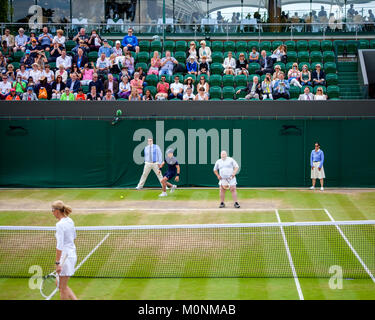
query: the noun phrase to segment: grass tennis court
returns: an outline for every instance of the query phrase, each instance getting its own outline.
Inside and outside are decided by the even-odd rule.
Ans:
[[[278,223],[277,212],[282,222],[330,221],[327,211],[335,221],[362,220],[375,220],[375,190],[327,190],[323,192],[306,190],[239,189],[240,210],[233,209],[230,197],[227,198],[227,209],[218,209],[218,189],[190,189],[178,190],[164,199],[158,199],[159,190],[81,189],[60,189],[24,190],[15,190],[1,190],[0,195],[0,225],[29,226],[54,226],[56,222],[50,211],[50,203],[59,198],[73,207],[73,219],[77,226],[167,225],[188,224],[261,223]],[[70,285],[80,299],[300,299],[294,278],[207,278],[127,279],[72,278]],[[343,279],[343,290],[330,290],[327,278],[309,278],[299,277],[299,282],[304,299],[375,299],[375,283],[369,278],[351,280]],[[0,299],[42,299],[39,290],[29,290],[27,278],[0,278]],[[308,241],[304,243],[304,256],[293,250],[293,244],[298,242],[300,238],[287,234],[287,238],[298,275],[301,266],[314,248],[324,246],[324,239],[317,244]],[[375,262],[371,253],[361,252],[370,270],[375,273]],[[375,234],[366,233],[366,243],[370,244],[366,249],[374,248]],[[356,259],[342,241],[338,244],[347,250],[346,256],[355,263]],[[343,228],[349,239],[356,246],[355,239],[351,238],[350,230]],[[274,245],[281,250],[283,242]],[[308,261],[309,265],[313,265],[315,261]]]

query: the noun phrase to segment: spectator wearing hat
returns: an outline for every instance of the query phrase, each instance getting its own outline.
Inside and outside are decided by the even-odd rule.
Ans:
[[[63,66],[66,71],[69,71],[71,67],[72,61],[71,62],[71,57],[66,54],[66,50],[64,48],[61,52],[61,56],[59,56],[56,60],[56,64],[59,68],[60,65],[64,65]]]
[[[195,41],[191,41],[188,50],[187,48],[186,56],[188,57],[187,61],[189,61],[191,56],[193,56],[194,60],[198,61],[198,53],[196,49],[196,46]]]
[[[16,80],[16,75],[14,71],[14,66],[12,64],[8,64],[7,67],[6,75],[7,75],[9,81],[12,82]]]
[[[184,82],[185,84],[183,86],[183,94],[186,94],[188,88],[191,88],[194,92],[194,79],[190,76],[186,78]]]
[[[15,38],[15,45],[13,49],[14,52],[20,51],[24,52],[26,50],[26,46],[28,39],[28,37],[26,36],[23,28],[19,28],[18,33],[18,34]]]
[[[87,100],[86,93],[85,95],[82,88],[79,88],[77,92],[77,96],[76,94],[75,99],[77,101],[83,101]]]
[[[170,90],[171,92],[169,96],[169,100],[175,99],[176,98],[182,100],[183,98],[183,88],[184,90],[183,84],[179,82],[179,76],[176,75],[174,78],[174,84],[173,82],[170,86]]]
[[[199,58],[200,56],[199,62],[202,62],[202,59],[204,55],[206,58],[206,62],[211,63],[212,61],[211,55],[212,55],[210,47],[207,47],[206,45],[206,41],[204,40],[203,39],[200,43],[201,47],[199,49]]]
[[[26,69],[31,69],[34,62],[34,58],[30,55],[30,50],[26,48],[24,57],[21,58],[20,61],[21,64],[25,65]]]
[[[53,44],[57,44],[57,46],[61,49],[65,48],[65,43],[66,39],[64,35],[64,33],[62,29],[59,29],[56,31],[56,35],[53,39]]]
[[[195,56],[190,56],[186,65],[187,71],[188,74],[192,74],[197,75],[198,73],[198,64],[194,57]]]
[[[313,86],[317,86],[317,85],[321,86],[325,86],[326,83],[325,78],[325,74],[323,70],[321,70],[321,65],[319,64],[317,64],[314,71],[311,74],[311,75]]]
[[[124,48],[124,52],[127,51],[132,51],[138,53],[139,53],[140,50],[137,37],[133,35],[133,30],[134,29],[130,28],[128,30],[128,35],[124,37],[122,41],[122,45]]]
[[[0,82],[0,98],[1,100],[5,100],[6,96],[9,94],[10,90],[12,87],[11,83],[8,80],[8,78],[6,74],[4,72],[2,75],[2,82]]]
[[[61,94],[63,93],[66,86],[64,82],[62,80],[62,76],[60,75],[58,75],[52,85],[52,99],[59,99],[61,98]]]
[[[77,93],[79,88],[81,87],[80,81],[79,81],[76,73],[72,73],[71,72],[70,77],[67,81],[66,86],[67,87],[71,90],[69,91],[74,93],[73,94]]]
[[[161,68],[159,72],[159,76],[162,75],[168,75],[172,76],[173,72],[174,65],[177,64],[178,64],[178,62],[175,58],[171,56],[171,53],[168,49],[165,53],[165,57],[161,59],[160,66],[161,64]]]
[[[108,58],[110,57],[113,52],[113,49],[109,44],[107,39],[103,39],[103,44],[99,49],[98,53],[98,57],[100,57],[102,53],[105,53],[105,57]]]
[[[210,76],[210,66],[208,62],[207,61],[206,56],[202,56],[201,59],[202,60],[199,64],[198,71],[198,75],[205,74],[208,76]]]
[[[49,51],[51,46],[53,42],[53,38],[52,34],[48,33],[48,29],[47,27],[43,27],[42,33],[38,38],[38,40],[42,49],[48,51]]]
[[[247,76],[248,74],[248,62],[245,58],[245,57],[244,53],[241,52],[239,56],[239,58],[236,62],[236,71],[235,69],[236,75],[243,75]]]
[[[38,99],[36,95],[33,90],[33,87],[29,86],[28,88],[27,86],[27,91],[23,94],[22,99],[24,101],[38,101]]]
[[[88,41],[88,44],[91,51],[98,51],[102,44],[102,40],[98,34],[97,34],[96,30],[92,30],[91,33],[90,37]]]
[[[73,93],[71,91],[70,93],[69,87],[65,87],[64,92],[61,94],[60,101],[75,101],[75,97]]]
[[[16,94],[16,90],[15,88],[12,88],[11,87],[10,92],[7,96],[5,100],[8,101],[20,100],[20,97]]]
[[[5,41],[7,42],[7,46],[12,50],[15,45],[15,40],[13,35],[9,33],[11,32],[10,31],[7,27],[7,29],[5,29],[4,34],[1,38],[1,42]]]

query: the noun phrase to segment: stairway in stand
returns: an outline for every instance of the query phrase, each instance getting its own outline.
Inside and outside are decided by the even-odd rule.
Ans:
[[[359,84],[357,66],[357,62],[338,62],[338,85],[340,89],[340,98],[345,100],[350,99],[364,99],[364,96],[362,92]]]

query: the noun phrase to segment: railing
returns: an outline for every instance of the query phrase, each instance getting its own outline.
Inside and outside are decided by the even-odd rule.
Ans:
[[[59,29],[63,30],[65,34],[70,39],[74,37],[78,32],[80,28],[85,28],[88,34],[94,29],[102,36],[112,37],[125,35],[129,27],[133,28],[136,35],[141,36],[152,36],[157,35],[163,38],[174,36],[184,36],[196,39],[204,37],[209,37],[213,38],[216,36],[225,37],[229,40],[232,35],[257,37],[260,40],[263,36],[279,34],[285,37],[292,39],[297,36],[310,35],[318,35],[324,38],[340,34],[350,34],[357,39],[358,35],[375,35],[375,23],[371,22],[353,23],[355,22],[327,23],[259,23],[255,19],[244,20],[239,24],[235,24],[229,23],[221,24],[213,22],[208,19],[203,19],[201,23],[191,24],[174,24],[172,21],[165,24],[155,22],[146,24],[124,23],[119,24],[111,23],[102,23],[98,24],[90,23],[75,24],[69,23],[49,23],[45,24],[31,23],[27,24],[21,23],[0,23],[0,30],[2,35],[8,27],[15,36],[20,27],[25,29],[26,33],[35,32],[39,35],[43,26],[49,27],[49,32],[54,33]]]

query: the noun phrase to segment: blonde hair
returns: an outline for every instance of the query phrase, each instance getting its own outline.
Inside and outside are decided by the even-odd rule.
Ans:
[[[59,200],[52,202],[52,208],[58,210],[66,216],[70,215],[72,212],[72,208],[64,203],[63,201]]]

